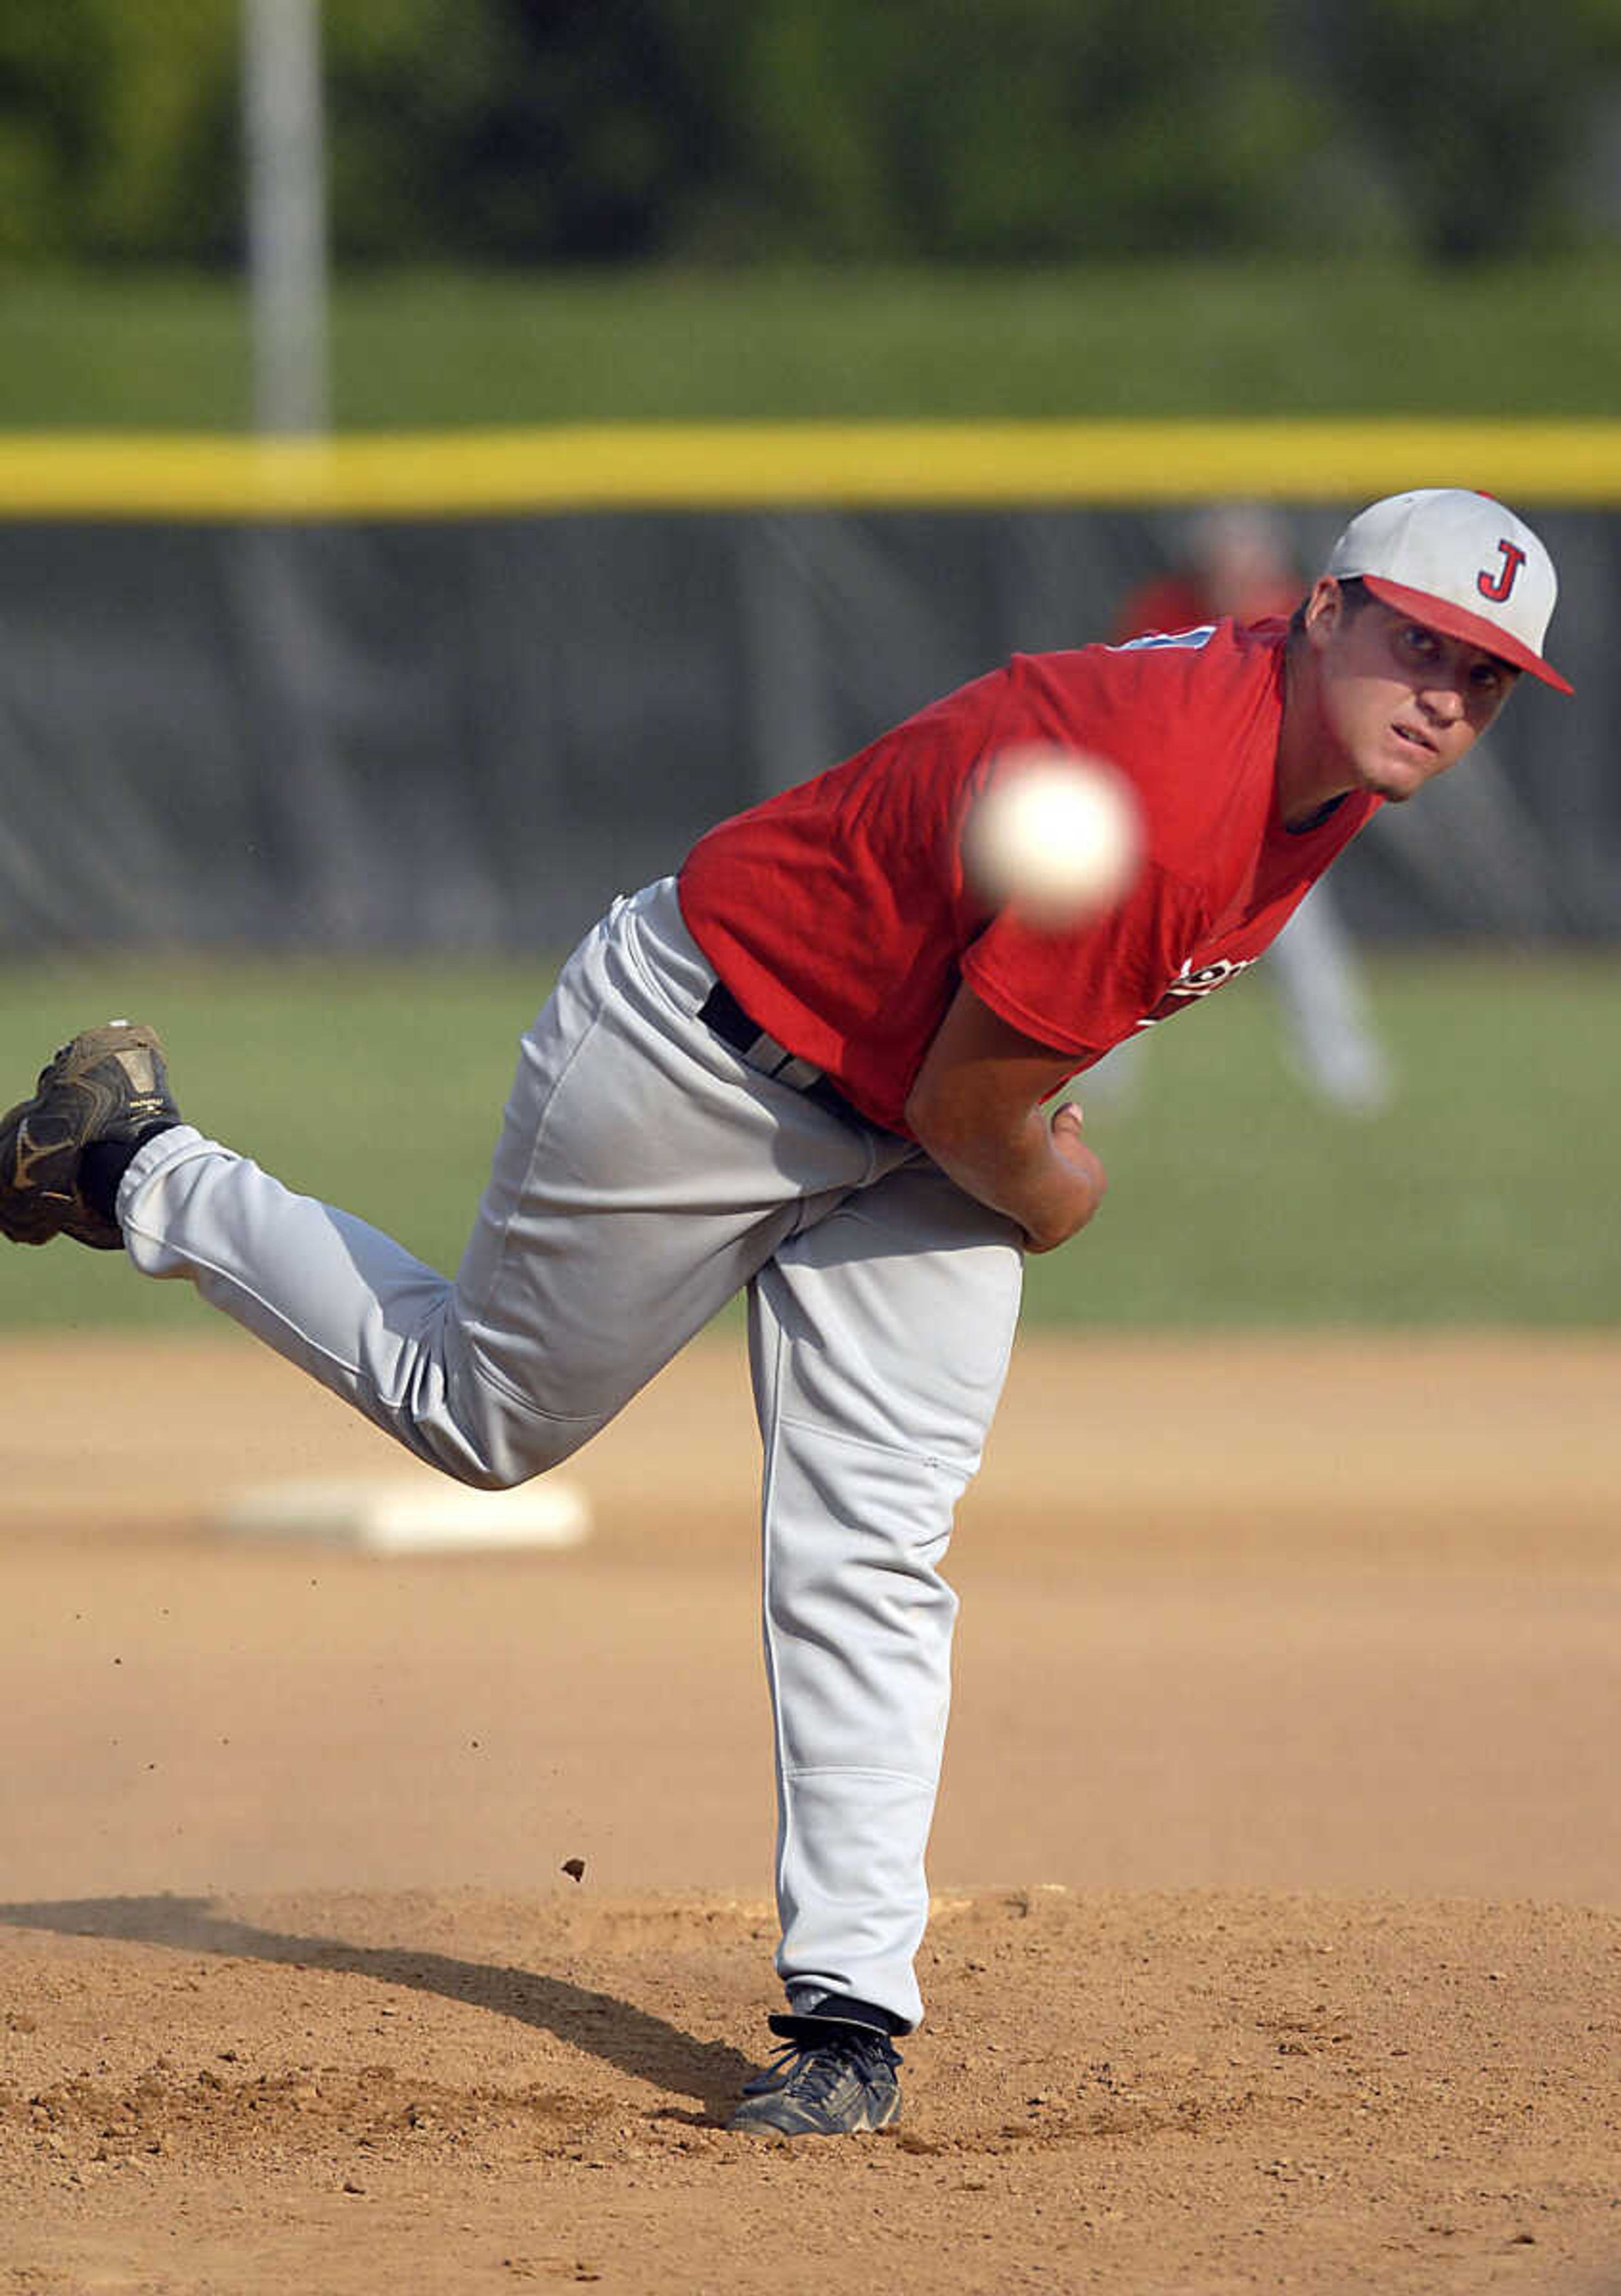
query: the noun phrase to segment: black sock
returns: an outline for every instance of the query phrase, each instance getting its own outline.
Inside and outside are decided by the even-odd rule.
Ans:
[[[880,2006],[855,1997],[830,1995],[817,2003],[814,2008],[802,2013],[872,2027],[892,2037],[903,2034],[907,2029],[904,2021]]]
[[[97,1141],[89,1144],[80,1156],[78,1170],[78,1191],[90,1209],[111,1224],[117,1225],[115,1206],[118,1191],[129,1164],[140,1145],[158,1133],[172,1128],[177,1119],[169,1119],[152,1124],[133,1142]]]

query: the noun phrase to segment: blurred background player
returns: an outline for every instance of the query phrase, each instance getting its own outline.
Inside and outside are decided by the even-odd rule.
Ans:
[[[1358,955],[1329,887],[1320,882],[1280,935],[1262,969],[1280,998],[1293,1064],[1311,1090],[1335,1106],[1354,1115],[1374,1115],[1388,1105],[1394,1089],[1390,1065],[1375,1031]],[[1230,616],[1246,623],[1291,615],[1305,586],[1281,521],[1261,504],[1232,502],[1213,504],[1186,521],[1179,560],[1166,570],[1144,581],[1123,599],[1111,632],[1111,643],[1191,628]],[[1092,1080],[1117,1096],[1133,1089],[1146,1050],[1146,1036],[1116,1049]]]

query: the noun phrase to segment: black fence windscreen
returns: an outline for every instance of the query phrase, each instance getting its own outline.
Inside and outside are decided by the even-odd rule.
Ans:
[[[710,822],[837,760],[929,699],[1019,651],[1072,645],[1110,635],[1123,596],[1177,556],[1185,513],[1062,511],[609,514],[290,526],[15,522],[0,537],[0,935],[10,950],[144,943],[392,951],[562,949],[621,891],[673,867]],[[1519,506],[1551,547],[1562,586],[1548,651],[1578,691],[1568,701],[1524,680],[1498,727],[1453,776],[1379,816],[1334,872],[1345,918],[1364,935],[1601,939],[1621,935],[1621,782],[1610,750],[1621,710],[1621,515]],[[1290,553],[1305,570],[1320,564],[1352,504],[1288,512]]]

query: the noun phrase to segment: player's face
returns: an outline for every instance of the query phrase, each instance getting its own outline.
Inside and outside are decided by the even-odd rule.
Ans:
[[[1370,596],[1354,609],[1335,582],[1324,579],[1314,589],[1306,617],[1320,666],[1321,736],[1346,788],[1366,790],[1391,802],[1402,802],[1460,759],[1496,717],[1519,674],[1493,654],[1405,617]]]

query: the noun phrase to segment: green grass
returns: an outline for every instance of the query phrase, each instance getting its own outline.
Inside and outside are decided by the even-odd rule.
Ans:
[[[433,1265],[454,1269],[490,1163],[520,1036],[549,988],[548,972],[515,966],[423,967],[251,961],[210,965],[141,955],[11,973],[0,980],[0,1048],[20,1094],[44,1057],[77,1029],[118,1013],[158,1022],[187,1119],[257,1160],[295,1190],[317,1193],[379,1224]],[[42,1250],[11,1249],[0,1263],[0,1325],[103,1323],[196,1328],[202,1311],[185,1286],[134,1282],[119,1261],[57,1243]]]
[[[1031,1318],[1100,1326],[1612,1323],[1621,1312],[1621,1224],[1614,1217],[1614,1142],[1621,1132],[1621,1069],[1600,1049],[1613,1042],[1621,963],[1497,955],[1378,959],[1371,972],[1377,1021],[1401,1076],[1395,1105],[1375,1120],[1352,1121],[1312,1100],[1294,1078],[1263,970],[1155,1036],[1131,1100],[1097,1103],[1088,1120],[1112,1176],[1107,1205],[1088,1234],[1030,1267]],[[19,1093],[57,1041],[116,1011],[160,1021],[187,1115],[287,1180],[377,1221],[438,1267],[454,1267],[488,1167],[519,1036],[547,986],[533,969],[199,965],[140,957],[9,973],[0,980],[0,1072]],[[42,1251],[0,1248],[0,1326],[138,1324],[203,1332],[214,1325],[185,1286],[146,1283],[118,1259],[58,1242]]]
[[[1613,416],[1621,396],[1621,252],[1495,270],[1430,272],[1400,265],[1166,264],[1055,272],[564,273],[500,275],[394,275],[340,282],[332,308],[334,421],[342,429],[526,424],[560,421],[1347,414]],[[232,279],[37,276],[21,272],[4,283],[7,357],[0,365],[0,429],[123,427],[241,430],[249,422],[250,365],[245,297]]]
[[[1088,1125],[1111,1173],[1110,1192],[1093,1227],[1064,1251],[1031,1263],[1029,1308],[1034,1316],[1149,1325],[1311,1323],[1607,1324],[1621,1315],[1621,1227],[1613,1211],[1613,1124],[1621,1114],[1621,1072],[1596,1049],[1614,1039],[1621,957],[1536,958],[1500,951],[1376,959],[1370,969],[1377,1023],[1399,1078],[1393,1106],[1375,1119],[1351,1119],[1315,1100],[1296,1078],[1263,966],[1199,1013],[1181,1016],[1151,1040],[1136,1096],[1122,1107],[1098,1106]]]

